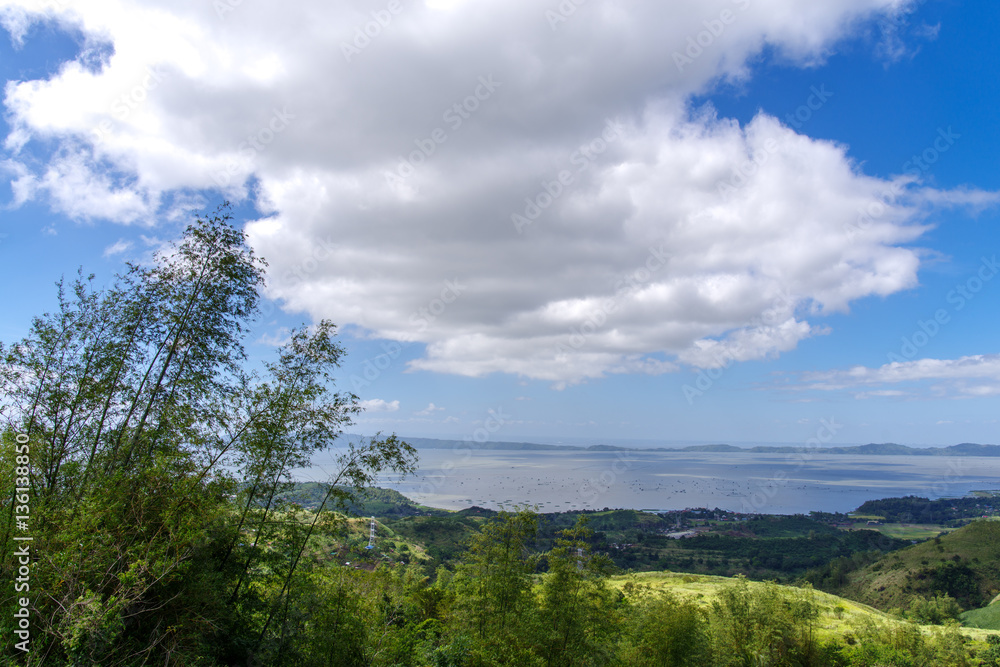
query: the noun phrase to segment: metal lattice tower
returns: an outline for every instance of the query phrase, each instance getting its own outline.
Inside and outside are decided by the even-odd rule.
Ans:
[[[374,544],[375,540],[375,534],[376,528],[375,517],[373,516],[370,521],[370,533],[369,544],[365,548],[370,550],[375,548]]]

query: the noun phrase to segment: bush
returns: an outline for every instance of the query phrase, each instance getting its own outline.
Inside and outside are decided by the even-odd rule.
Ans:
[[[956,600],[946,594],[929,599],[925,599],[915,595],[911,601],[909,610],[904,616],[921,623],[941,625],[946,621],[957,619],[963,610]]]

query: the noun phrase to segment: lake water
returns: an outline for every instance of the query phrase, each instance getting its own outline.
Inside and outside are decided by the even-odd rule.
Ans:
[[[475,505],[492,508],[537,504],[541,512],[611,508],[663,510],[703,507],[734,511],[785,514],[819,511],[848,512],[870,499],[915,495],[932,498],[964,496],[971,490],[1000,489],[1000,458],[972,457],[805,455],[741,453],[666,452],[458,451],[442,449],[420,449],[420,472],[405,480],[381,479],[379,485],[396,489],[417,502],[434,507],[459,509]]]

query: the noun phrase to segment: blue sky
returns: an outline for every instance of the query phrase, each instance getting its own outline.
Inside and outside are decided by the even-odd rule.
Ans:
[[[488,429],[493,440],[724,442],[804,442],[820,433],[821,419],[838,426],[831,442],[997,443],[1000,391],[998,227],[1000,131],[997,126],[1000,6],[989,2],[874,0],[723,0],[683,3],[542,3],[514,0],[302,3],[292,10],[239,3],[71,3],[0,0],[0,70],[4,79],[0,250],[5,343],[23,336],[32,316],[55,305],[54,281],[83,267],[103,281],[177,236],[190,216],[230,199],[255,248],[272,264],[266,313],[253,333],[252,355],[262,359],[292,326],[326,317],[338,322],[348,354],[337,386],[356,392],[369,408],[356,430],[462,439]]]

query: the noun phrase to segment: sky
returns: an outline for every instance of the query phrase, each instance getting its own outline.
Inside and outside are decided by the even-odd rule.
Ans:
[[[196,216],[229,201],[253,248],[270,263],[266,299],[247,348],[254,360],[267,358],[293,327],[331,318],[348,353],[336,387],[357,394],[367,408],[354,430],[485,441],[606,442],[997,443],[1000,372],[997,326],[1000,309],[1000,132],[995,111],[1000,103],[1000,4],[987,0],[635,0],[308,0],[283,4],[248,0],[130,1],[0,0],[0,73],[5,81],[0,122],[0,340],[10,343],[25,335],[32,316],[55,307],[55,281],[81,267],[109,285],[127,261],[145,262]]]

